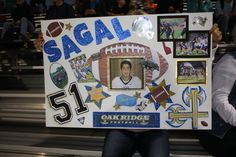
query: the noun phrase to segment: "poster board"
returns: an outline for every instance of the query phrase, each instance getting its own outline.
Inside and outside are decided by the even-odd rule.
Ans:
[[[208,33],[212,26],[212,13],[189,13],[191,14],[145,15],[68,19],[52,20],[42,21],[42,30],[45,42],[43,49],[44,57],[45,90],[46,110],[46,127],[53,127],[99,128],[160,129],[211,129],[211,68],[212,64],[211,53],[211,34]]]

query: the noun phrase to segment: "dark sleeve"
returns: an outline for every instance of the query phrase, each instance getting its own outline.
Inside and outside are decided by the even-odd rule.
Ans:
[[[81,13],[80,11],[81,15],[81,17],[85,17],[85,13],[86,9],[89,9],[89,1],[83,1],[81,9]]]
[[[51,6],[50,8],[46,10],[46,11],[45,19],[47,19],[45,20],[50,19],[50,12]]]
[[[17,8],[14,8],[12,11],[12,15],[11,15],[14,21],[20,20],[19,19],[19,17],[17,15]]]
[[[68,5],[67,10],[67,17],[70,18],[75,18],[75,12],[74,8],[70,5]]]
[[[26,7],[27,9],[26,14],[26,18],[33,23],[34,26],[34,15],[33,10],[28,4]]]
[[[25,17],[34,24],[34,16],[32,8],[28,5],[26,4],[22,5],[24,6],[14,8],[13,12],[12,13],[12,17],[14,21],[20,20],[22,17]]]
[[[168,0],[164,0],[166,1],[160,0],[162,1],[158,1],[158,3],[156,4],[158,4],[156,12],[159,13],[168,13],[168,8],[170,4],[170,1]]]
[[[97,16],[106,16],[107,15],[107,11],[105,3],[102,1],[100,1],[100,2],[95,9],[96,11]]]
[[[176,11],[182,12],[183,10],[183,1],[181,0],[176,0],[176,1],[174,6]]]

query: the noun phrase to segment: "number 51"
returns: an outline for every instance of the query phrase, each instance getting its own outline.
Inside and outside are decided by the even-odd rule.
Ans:
[[[63,109],[65,113],[64,115],[58,114],[54,115],[54,120],[60,124],[64,124],[69,122],[72,121],[73,113],[72,115],[71,105],[67,102],[64,100],[58,100],[67,97],[65,90],[61,90],[61,91],[51,94],[47,96],[49,103],[54,110],[58,110]],[[75,102],[77,106],[77,108],[75,108],[75,110],[77,114],[78,115],[89,111],[87,106],[82,102],[82,98],[77,87],[76,82],[72,82],[74,83],[71,83],[68,90],[69,94],[74,96]]]

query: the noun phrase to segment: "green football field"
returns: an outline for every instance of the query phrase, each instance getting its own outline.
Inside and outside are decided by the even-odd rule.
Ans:
[[[85,80],[81,79],[77,81],[80,83],[93,82],[95,82],[96,81],[92,73],[87,73],[86,78]]]
[[[197,79],[195,75],[193,76],[188,76],[190,77],[186,76],[178,76],[177,81],[179,84],[195,83],[207,83],[205,82],[206,80],[204,75],[199,75]]]
[[[182,50],[182,52],[179,48],[178,50],[177,48],[176,53],[177,56],[186,55],[192,56],[205,55],[207,54],[207,52],[200,49],[196,49],[193,51],[190,50],[192,49]]]
[[[173,28],[175,29],[174,36],[174,39],[181,39],[180,36],[181,36],[182,28],[181,29],[177,29],[175,28],[179,28],[177,27]],[[161,39],[167,39],[165,31],[161,36]],[[186,37],[186,33],[185,33],[182,38],[185,39]]]

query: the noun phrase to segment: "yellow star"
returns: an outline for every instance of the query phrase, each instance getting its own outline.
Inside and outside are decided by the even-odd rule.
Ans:
[[[64,25],[66,26],[66,29],[70,31],[73,26],[69,23]]]
[[[92,90],[88,92],[91,97],[91,100],[97,102],[98,104],[100,100],[105,98],[105,96],[101,93],[103,92],[102,88],[96,88],[95,86],[91,88],[93,89]]]
[[[136,91],[135,95],[133,96],[136,97],[137,99],[140,98],[141,98],[141,93]]]
[[[113,106],[115,109],[116,110],[120,109],[120,106],[116,104],[116,105]]]

